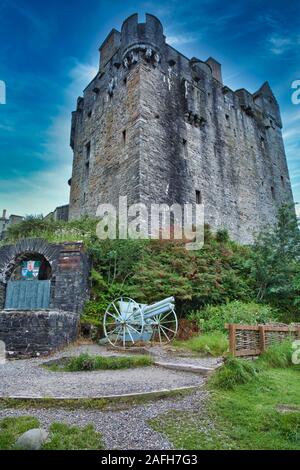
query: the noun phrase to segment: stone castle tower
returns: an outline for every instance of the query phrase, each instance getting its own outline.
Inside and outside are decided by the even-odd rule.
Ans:
[[[214,229],[226,227],[233,238],[245,243],[252,241],[252,235],[265,224],[274,222],[278,208],[284,202],[293,203],[293,199],[281,131],[282,125],[278,104],[267,81],[254,95],[242,88],[235,92],[223,84],[221,66],[213,57],[203,61],[195,57],[189,59],[166,43],[162,25],[155,16],[147,14],[145,23],[138,23],[138,15],[134,14],[124,21],[121,32],[113,29],[100,48],[100,64],[99,71],[77,102],[77,108],[72,117],[71,144],[74,154],[70,201],[70,219],[87,214],[94,216],[99,203],[113,203],[117,208],[119,196],[127,196],[129,204],[140,202],[168,203],[203,202],[205,207],[205,220]]]

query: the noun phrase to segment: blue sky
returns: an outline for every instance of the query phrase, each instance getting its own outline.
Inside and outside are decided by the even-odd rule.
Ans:
[[[0,105],[0,207],[17,214],[47,213],[57,206],[68,202],[69,190],[67,181],[71,174],[72,154],[69,145],[70,113],[75,107],[76,99],[96,72],[98,63],[98,47],[113,27],[120,29],[123,20],[132,13],[139,12],[141,22],[146,12],[154,14],[160,18],[164,26],[168,42],[189,57],[196,56],[205,61],[211,55],[223,64],[223,81],[233,89],[246,88],[251,92],[256,91],[265,80],[269,81],[280,104],[284,126],[283,132],[295,201],[300,201],[300,105],[293,105],[291,99],[291,82],[300,78],[300,3],[295,1],[261,0],[226,1],[222,0],[151,1],[139,2],[129,1],[64,0],[41,1],[33,0],[0,0],[0,79],[7,83],[7,105]]]

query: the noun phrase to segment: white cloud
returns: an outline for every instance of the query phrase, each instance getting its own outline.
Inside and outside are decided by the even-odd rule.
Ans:
[[[54,170],[46,172],[47,171],[38,172],[27,178],[20,176],[16,176],[13,181],[0,180],[0,196],[2,208],[7,208],[9,212],[19,215],[41,214],[42,212],[45,215],[53,210],[58,205],[62,205],[68,203],[69,192],[66,178],[69,168],[61,166],[58,171]]]
[[[268,47],[271,52],[276,55],[280,55],[291,51],[298,52],[298,48],[296,47],[300,45],[300,36],[296,35],[290,36],[284,36],[277,34],[272,34],[268,39]]]
[[[180,35],[167,36],[167,43],[171,45],[172,46],[179,46],[195,42],[198,38],[194,35],[190,34],[178,34]]]
[[[299,128],[298,130],[295,126],[293,129],[293,127],[289,129],[288,129],[283,132],[283,138],[286,140],[294,138],[299,138]]]
[[[28,214],[38,214],[43,213],[44,215],[53,210],[58,206],[68,203],[69,197],[69,187],[67,182],[71,175],[72,163],[72,152],[69,145],[70,137],[71,113],[76,107],[77,96],[81,95],[83,90],[95,75],[97,71],[96,64],[82,63],[72,59],[72,64],[68,72],[66,70],[66,77],[70,78],[69,83],[65,90],[63,103],[58,109],[57,114],[51,119],[51,124],[45,134],[45,139],[42,153],[38,156],[47,163],[47,169],[43,171],[30,173],[27,177],[17,174],[13,181],[0,180],[0,195],[1,205],[6,208],[11,213],[16,213],[21,215]]]
[[[271,46],[270,51],[277,55],[284,53],[287,49],[289,49],[292,43],[291,39],[290,38],[282,37],[275,35],[277,36],[272,36],[269,38],[269,42]]]

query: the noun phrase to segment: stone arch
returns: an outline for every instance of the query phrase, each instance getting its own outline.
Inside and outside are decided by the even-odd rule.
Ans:
[[[58,262],[60,251],[60,245],[51,245],[43,239],[33,238],[31,239],[23,239],[19,241],[14,245],[5,246],[0,249],[0,282],[7,283],[16,264],[23,255],[36,254],[42,255],[50,264],[52,272],[52,276],[55,276],[57,269]]]

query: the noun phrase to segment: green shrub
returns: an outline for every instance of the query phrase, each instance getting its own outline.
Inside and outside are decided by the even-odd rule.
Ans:
[[[283,341],[285,342],[278,343],[268,347],[266,351],[259,357],[259,361],[263,363],[264,365],[275,368],[284,368],[289,367],[293,365],[292,360],[293,349],[292,348],[292,341]]]
[[[53,243],[61,243],[67,241],[84,241],[87,243],[95,239],[97,218],[83,217],[77,220],[72,220],[67,222],[63,221],[57,221],[51,218],[47,219],[40,215],[35,216],[28,216],[21,222],[13,225],[9,227],[5,236],[4,244],[16,242],[18,240],[24,238],[42,238]]]
[[[104,278],[102,274],[93,269],[92,270],[91,274],[92,290],[91,300],[87,301],[85,305],[83,314],[80,320],[82,324],[92,325],[102,331],[102,327],[104,314],[110,302],[115,299],[121,296],[126,296],[127,292],[127,286],[117,282],[110,283]]]
[[[229,241],[230,239],[228,231],[225,229],[221,229],[216,232],[216,236],[215,236],[217,241],[221,243],[225,243]]]
[[[226,332],[225,325],[227,323],[248,324],[252,325],[257,324],[262,324],[277,320],[279,315],[277,311],[271,307],[267,305],[258,304],[253,302],[249,303],[246,303],[238,301],[234,301],[226,304],[215,306],[209,306],[202,310],[190,313],[188,317],[192,320],[195,320],[200,328],[205,331],[213,331],[217,330]]]
[[[174,341],[174,345],[180,346],[188,349],[194,352],[200,353],[206,355],[210,355],[216,357],[223,355],[228,349],[228,340],[226,335],[220,332],[213,332],[211,333],[203,334],[185,341]]]
[[[260,367],[257,361],[250,361],[243,359],[236,358],[229,356],[225,361],[223,365],[218,369],[210,379],[209,383],[212,388],[222,389],[226,390],[233,389],[235,386],[245,384],[257,377],[260,371]]]
[[[93,356],[86,353],[81,353],[78,357],[74,357],[70,358],[64,369],[71,372],[80,371],[104,370],[108,370],[129,368],[149,366],[153,364],[153,360],[150,356],[146,355],[128,356]]]

